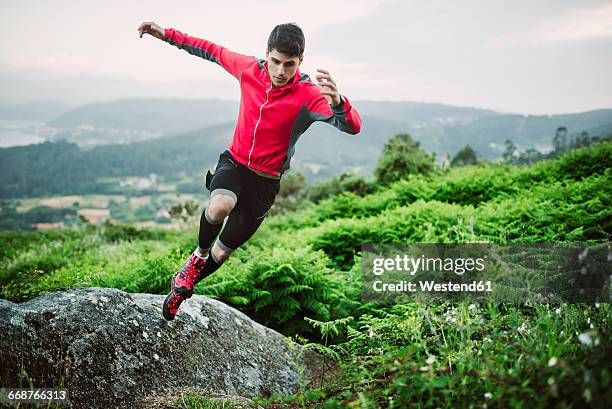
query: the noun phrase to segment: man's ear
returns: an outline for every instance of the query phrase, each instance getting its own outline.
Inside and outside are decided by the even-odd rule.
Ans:
[[[299,62],[298,66],[300,66],[303,61],[303,56],[302,54],[299,58]]]

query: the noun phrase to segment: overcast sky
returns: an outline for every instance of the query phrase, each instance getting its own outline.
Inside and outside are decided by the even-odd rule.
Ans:
[[[2,32],[0,45],[0,106],[40,99],[52,99],[74,104],[136,96],[239,99],[239,93],[236,81],[219,67],[149,36],[139,39],[137,28],[142,21],[155,21],[163,27],[173,27],[191,35],[204,38],[245,54],[264,57],[267,38],[274,25],[294,20],[306,34],[306,51],[301,70],[312,75],[319,66],[329,69],[343,94],[353,99],[424,101],[495,109],[499,111],[538,114],[577,112],[612,106],[612,1],[586,0],[497,1],[493,0],[456,1],[314,0],[296,3],[286,1],[146,1],[0,0],[0,21]]]

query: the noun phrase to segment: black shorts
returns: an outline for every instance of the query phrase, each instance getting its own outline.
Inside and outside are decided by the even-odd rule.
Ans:
[[[235,160],[227,149],[220,156],[214,174],[208,173],[206,179],[206,187],[211,193],[211,198],[218,194],[225,194],[235,198],[236,204],[230,215],[227,223],[220,236],[220,241],[230,250],[236,249],[253,235],[271,208],[280,189],[280,179],[274,179],[260,176]]]

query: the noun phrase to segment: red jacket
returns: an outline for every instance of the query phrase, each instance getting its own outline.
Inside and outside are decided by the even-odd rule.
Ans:
[[[310,80],[309,76],[297,70],[295,76],[283,87],[273,87],[267,69],[267,61],[233,52],[223,47],[206,40],[189,36],[169,27],[165,32],[165,41],[192,54],[217,63],[238,80],[241,88],[241,98],[239,116],[233,138],[229,146],[229,150],[236,160],[246,166],[278,177],[288,170],[298,139],[314,121],[324,121],[349,134],[356,134],[360,132],[362,122],[358,113],[345,96],[341,96],[342,104],[335,108],[331,107],[317,85]]]

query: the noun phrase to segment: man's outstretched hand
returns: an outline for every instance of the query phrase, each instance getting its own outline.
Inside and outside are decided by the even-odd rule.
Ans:
[[[142,22],[138,28],[140,38],[142,38],[144,34],[149,34],[159,39],[163,40],[165,37],[165,30],[154,22]]]
[[[342,102],[341,98],[336,85],[329,72],[329,71],[319,68],[316,70],[321,73],[315,76],[318,82],[318,85],[322,87],[320,91],[325,97],[328,103],[333,107],[339,106]]]

